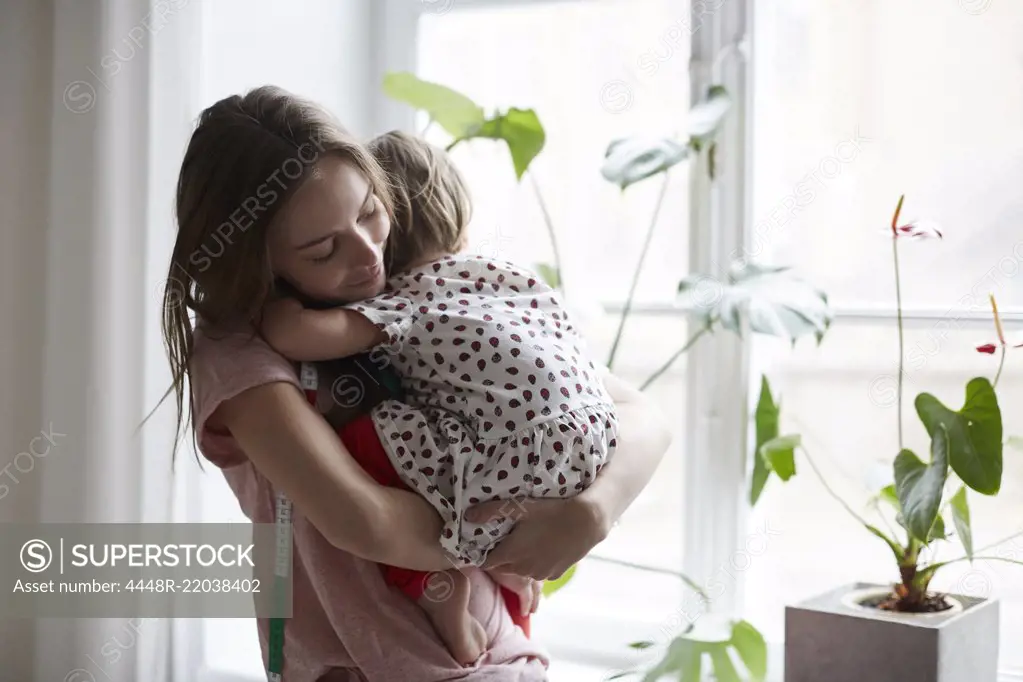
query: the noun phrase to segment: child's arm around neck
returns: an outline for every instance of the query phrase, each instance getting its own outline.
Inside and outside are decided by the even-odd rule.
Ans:
[[[261,330],[266,341],[280,354],[294,361],[320,361],[350,356],[366,351],[386,340],[387,336],[379,327],[360,313],[341,307],[321,310],[307,309],[294,299],[283,299],[268,305],[264,313]]]

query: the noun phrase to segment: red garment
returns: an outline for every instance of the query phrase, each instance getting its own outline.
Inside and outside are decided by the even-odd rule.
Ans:
[[[388,456],[379,439],[371,416],[367,414],[353,420],[340,429],[339,434],[350,454],[375,481],[382,485],[407,490],[411,490],[402,480],[393,467]],[[386,582],[396,587],[412,599],[417,600],[422,596],[426,580],[430,573],[389,566],[381,565]],[[521,616],[521,609],[518,595],[502,586],[501,591],[512,621],[521,628],[528,638],[530,632],[530,616]]]

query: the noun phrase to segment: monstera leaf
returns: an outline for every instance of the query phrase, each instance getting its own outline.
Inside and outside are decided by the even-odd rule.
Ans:
[[[955,411],[945,406],[935,397],[924,392],[918,395],[915,402],[918,415],[933,440],[938,429],[943,426],[947,433],[949,464],[965,485],[982,494],[991,495],[997,494],[1000,488],[1003,464],[1002,420],[994,388],[986,378],[978,377],[967,383],[965,404],[961,410]]]
[[[731,98],[724,87],[717,85],[709,88],[707,98],[691,109],[687,123],[687,131],[690,137],[690,146],[698,151],[704,144],[715,136],[732,104]]]
[[[413,74],[405,72],[386,73],[383,82],[383,90],[385,94],[395,100],[427,112],[430,118],[456,139],[464,137],[483,125],[485,121],[483,109],[465,95],[445,86],[422,80]]]
[[[623,190],[630,185],[652,176],[665,172],[687,158],[691,151],[698,151],[716,135],[724,118],[731,106],[731,99],[723,86],[711,86],[706,97],[691,109],[686,124],[687,139],[674,139],[669,137],[641,136],[619,139],[611,142],[605,153],[605,159],[601,172],[604,178],[617,185]]]
[[[767,674],[767,648],[763,635],[746,621],[725,621],[709,614],[700,619],[696,626],[670,642],[663,658],[652,668],[643,674],[642,682],[657,682],[665,677],[680,682],[701,682],[705,659],[709,660],[713,678],[721,682],[743,682],[747,680],[762,682]],[[649,642],[638,642],[631,645],[634,649],[646,649],[655,646]],[[745,669],[741,676],[733,660],[733,652]],[[607,679],[615,679],[637,673],[628,671]]]
[[[605,179],[617,185],[623,190],[639,181],[666,171],[688,157],[689,147],[669,138],[647,137],[636,137],[616,140],[610,143],[605,153],[605,159],[600,172]]]
[[[911,534],[923,543],[930,542],[940,507],[942,494],[948,473],[949,439],[947,429],[940,424],[932,435],[932,455],[930,464],[925,464],[910,450],[904,449],[897,455],[894,463],[895,487],[905,525]],[[943,522],[940,534],[944,535]]]
[[[723,327],[741,335],[744,320],[748,322],[753,332],[772,335],[787,339],[793,343],[804,335],[813,334],[819,343],[829,326],[833,316],[824,293],[789,272],[787,267],[762,266],[749,262],[741,262],[732,266],[726,284],[705,276],[686,277],[679,283],[679,293],[688,298],[707,323],[712,320],[719,320]]]

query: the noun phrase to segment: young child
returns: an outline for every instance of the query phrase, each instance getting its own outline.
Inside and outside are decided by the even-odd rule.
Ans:
[[[617,421],[612,403],[554,291],[536,275],[511,263],[459,253],[465,246],[471,204],[460,174],[442,151],[412,136],[392,131],[372,142],[371,149],[385,170],[397,179],[395,217],[387,248],[390,276],[385,293],[368,300],[329,310],[310,310],[291,300],[268,306],[262,327],[266,340],[287,358],[312,361],[343,357],[377,348],[402,378],[405,401],[386,401],[373,410],[374,424],[393,465],[405,482],[431,502],[445,522],[440,540],[455,566],[483,564],[488,552],[511,530],[516,519],[507,517],[494,524],[472,524],[462,517],[467,507],[490,500],[523,497],[570,497],[585,488],[614,453]],[[447,645],[463,664],[473,661],[486,649],[481,627],[461,606],[465,595],[438,601],[423,596],[419,601]],[[494,575],[498,582],[510,588],[519,587],[514,576]]]

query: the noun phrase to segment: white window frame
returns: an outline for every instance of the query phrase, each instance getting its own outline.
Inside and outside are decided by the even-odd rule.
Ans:
[[[687,377],[685,479],[678,492],[684,496],[684,549],[682,565],[677,568],[697,580],[706,581],[727,562],[737,544],[745,520],[742,491],[746,475],[748,417],[748,346],[732,335],[719,335],[713,343],[697,344],[690,352]],[[723,276],[731,255],[743,251],[747,243],[747,225],[751,224],[747,182],[748,106],[746,33],[749,20],[748,0],[679,0],[680,10],[690,5],[691,25],[700,27],[691,38],[690,87],[693,102],[702,99],[711,84],[724,84],[735,100],[734,108],[718,137],[715,155],[717,177],[712,183],[707,173],[708,152],[693,160],[690,187],[690,271]],[[421,15],[440,9],[453,10],[485,6],[511,6],[560,1],[556,0],[460,0],[456,1],[384,0],[374,5],[375,70],[380,76],[389,71],[417,72],[418,22]],[[603,622],[565,617],[554,629],[568,635],[544,643],[554,656],[568,660],[611,667],[626,665],[630,659],[627,650],[617,654],[623,615],[615,612]],[[415,130],[415,112],[378,92],[374,104],[375,133],[393,129]],[[677,308],[635,305],[634,312],[685,315]],[[715,600],[716,610],[734,610],[740,602],[733,593]],[[663,622],[629,623],[654,633]],[[572,635],[586,629],[585,643]],[[607,305],[610,311],[621,305]]]

